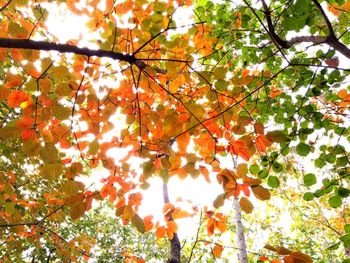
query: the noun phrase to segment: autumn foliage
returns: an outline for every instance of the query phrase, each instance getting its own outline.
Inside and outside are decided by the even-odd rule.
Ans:
[[[98,203],[107,200],[114,208],[114,215],[125,225],[131,225],[143,234],[151,231],[157,239],[173,240],[179,230],[178,219],[201,217],[205,240],[196,239],[191,251],[200,242],[209,247],[208,254],[218,259],[225,254],[225,244],[213,240],[229,230],[229,215],[219,210],[227,201],[238,197],[241,210],[250,215],[262,200],[266,202],[287,178],[281,175],[292,171],[287,166],[296,160],[280,161],[291,153],[304,157],[313,152],[316,168],[328,167],[335,174],[332,179],[324,178],[322,186],[309,194],[304,200],[327,196],[325,203],[333,208],[340,207],[348,195],[348,152],[342,144],[342,138],[349,136],[348,122],[349,90],[345,85],[348,69],[339,68],[339,58],[329,51],[298,51],[288,42],[285,47],[269,24],[270,10],[264,9],[268,26],[263,28],[261,19],[249,2],[237,7],[205,1],[147,1],[137,0],[115,1],[62,1],[0,1],[0,124],[0,146],[2,153],[0,172],[0,231],[6,250],[0,254],[2,262],[14,262],[32,246],[49,246],[62,262],[93,259],[94,237],[86,235],[76,239],[64,239],[60,233],[61,226],[70,220],[77,222]],[[163,220],[155,220],[152,215],[143,216],[138,212],[143,200],[142,191],[149,187],[149,179],[159,176],[165,184],[172,178],[203,178],[206,182],[221,185],[222,191],[213,202],[203,207],[184,208],[174,202],[163,202]],[[322,37],[332,31],[327,18],[324,26],[314,24],[319,17],[325,17],[326,13],[314,0],[305,5],[310,12],[304,13],[299,0],[282,12],[273,2],[270,7],[276,7],[276,24],[282,16],[282,25],[290,31],[299,32],[307,22],[311,33],[318,33]],[[65,43],[52,34],[46,23],[48,15],[60,6],[72,15],[88,18],[80,36]],[[301,251],[268,245],[257,259],[263,262],[313,262],[311,257]],[[350,2],[334,1],[326,9],[341,21],[349,21]],[[336,229],[345,248],[349,246],[348,230],[343,232],[348,219]],[[317,45],[325,43],[346,57],[348,50],[338,43],[312,40]],[[146,262],[142,257],[125,251],[120,254],[126,262]],[[196,9],[183,26],[176,17],[191,7]],[[303,184],[310,187],[316,183],[316,177],[303,174]],[[89,177],[102,171],[106,172],[93,183]],[[318,152],[317,139],[326,138]],[[267,248],[274,256],[264,256]],[[276,31],[284,37],[278,25]],[[344,208],[344,218],[350,213]],[[347,31],[344,42],[350,39]],[[303,43],[299,38],[292,43]],[[232,165],[227,169],[227,159]]]

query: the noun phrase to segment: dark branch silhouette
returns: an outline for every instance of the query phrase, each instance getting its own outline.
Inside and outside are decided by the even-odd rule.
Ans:
[[[313,35],[305,36],[298,36],[294,37],[289,40],[284,40],[276,33],[274,25],[271,18],[271,12],[266,3],[265,0],[261,0],[264,10],[265,18],[267,23],[268,33],[273,41],[280,47],[284,49],[290,48],[296,44],[310,42],[317,45],[322,44],[326,44],[333,48],[337,51],[342,54],[350,60],[350,49],[345,45],[339,41],[334,32],[333,26],[319,2],[316,0],[311,0],[316,6],[319,10],[327,26],[329,32],[327,36],[311,36]]]
[[[111,51],[105,50],[96,50],[85,48],[80,48],[76,46],[68,44],[62,44],[52,43],[44,41],[38,41],[23,39],[18,39],[0,38],[0,47],[5,48],[14,48],[35,50],[50,51],[57,51],[61,53],[73,53],[79,55],[84,55],[90,57],[107,57],[112,59],[126,62],[132,64],[136,62],[137,60],[134,55],[130,54],[119,53]]]

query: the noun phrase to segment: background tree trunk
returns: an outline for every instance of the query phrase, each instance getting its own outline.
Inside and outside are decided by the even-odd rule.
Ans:
[[[240,263],[248,263],[248,261],[246,249],[246,245],[242,220],[241,211],[239,203],[239,200],[236,196],[233,201],[233,205],[235,213],[236,236],[237,240],[238,252],[238,258]]]
[[[177,233],[174,233],[173,239],[170,240],[170,253],[167,263],[180,263],[181,255],[181,246],[180,241],[178,237]],[[170,202],[169,200],[168,189],[167,184],[163,183],[163,195],[164,203],[168,203]],[[174,218],[170,217],[169,221],[173,221],[173,219]]]

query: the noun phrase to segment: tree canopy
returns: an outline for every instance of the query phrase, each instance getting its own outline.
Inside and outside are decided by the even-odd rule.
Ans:
[[[172,262],[232,262],[238,258],[239,262],[284,262],[288,263],[321,262],[350,262],[349,158],[350,52],[350,2],[342,0],[219,1],[97,0],[76,1],[0,0],[0,7],[0,185],[0,262],[153,262],[158,260]],[[222,186],[222,190],[214,200],[204,206],[193,204],[186,208],[172,199],[167,192],[174,177],[184,180],[190,177]],[[46,20],[61,7],[67,14],[87,21],[78,38],[63,42],[51,30]],[[139,212],[142,201],[144,191],[152,191],[151,180],[156,177],[163,180],[163,197],[152,201],[163,203],[163,222]],[[186,243],[177,235],[183,218],[198,220],[197,234]],[[254,246],[262,235],[268,235],[267,243],[258,247]],[[282,228],[281,224],[288,216],[292,218],[289,229]],[[185,10],[190,11],[191,17],[180,19]],[[200,183],[192,191],[201,191]],[[231,211],[222,207],[230,203]]]

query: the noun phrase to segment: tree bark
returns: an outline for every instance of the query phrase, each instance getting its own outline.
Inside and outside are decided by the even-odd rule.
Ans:
[[[246,249],[246,245],[242,220],[241,211],[239,203],[239,200],[236,196],[233,201],[233,205],[235,213],[236,236],[237,241],[238,253],[238,259],[240,263],[248,263],[248,261]]]
[[[180,263],[181,261],[181,246],[179,238],[177,234],[178,233],[174,233],[173,239],[170,240],[170,253],[167,263]],[[167,203],[171,202],[169,200],[168,189],[167,184],[163,183],[163,195],[164,203]],[[170,217],[169,221],[173,221],[173,219],[174,218]]]

